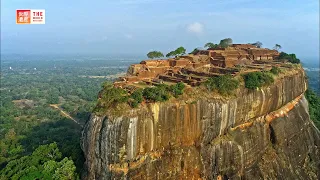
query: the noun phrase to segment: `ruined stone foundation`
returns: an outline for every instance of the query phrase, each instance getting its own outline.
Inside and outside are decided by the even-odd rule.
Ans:
[[[83,133],[82,146],[86,159],[83,179],[176,179],[309,179],[320,179],[320,133],[309,118],[307,102],[303,94],[307,88],[303,71],[296,74],[290,75],[278,80],[271,86],[252,91],[244,90],[239,91],[237,96],[228,100],[210,99],[199,99],[191,103],[180,102],[174,103],[160,103],[150,104],[138,109],[134,109],[118,117],[105,116],[100,117],[93,114],[86,125]]]

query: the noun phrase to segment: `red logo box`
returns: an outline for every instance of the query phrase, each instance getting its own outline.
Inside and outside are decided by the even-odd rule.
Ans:
[[[31,10],[16,10],[16,23],[19,24],[30,24],[31,20]]]

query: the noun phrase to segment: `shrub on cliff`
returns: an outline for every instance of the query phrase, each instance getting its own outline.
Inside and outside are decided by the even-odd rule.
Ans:
[[[148,87],[143,90],[143,96],[146,100],[154,102],[162,102],[167,100],[171,97],[170,96],[166,85],[158,85],[160,86],[152,87]]]
[[[184,83],[180,82],[178,83],[170,86],[170,90],[173,95],[173,96],[177,98],[178,96],[183,94],[183,91],[185,87]]]
[[[308,89],[306,92],[306,99],[308,100],[309,104],[309,109],[310,119],[313,120],[318,129],[320,129],[320,110],[319,112],[320,106],[320,96],[319,96],[311,90]]]
[[[281,72],[280,68],[273,66],[271,70],[270,71],[271,73],[277,75]]]
[[[287,60],[292,63],[295,64],[299,64],[300,62],[300,61],[298,58],[297,59],[295,54],[288,54],[284,52],[281,52],[279,56],[279,59],[282,60]]]
[[[235,79],[230,75],[221,75],[223,76],[213,77],[210,78],[204,83],[208,90],[210,91],[217,90],[220,94],[225,95],[231,94],[232,92],[233,91],[239,87],[239,81]]]
[[[260,74],[262,74],[261,78],[262,82],[262,85],[269,85],[273,83],[274,82],[274,78],[271,73],[267,72],[263,72]]]
[[[249,89],[256,89],[257,87],[261,87],[265,85],[269,85],[274,82],[274,78],[273,77],[270,73],[264,72],[253,72],[243,75],[245,83],[245,87]]]
[[[100,103],[101,103],[100,105],[104,107],[109,107],[116,104],[117,103],[121,103],[126,102],[128,101],[128,97],[127,93],[124,89],[115,87],[110,83],[104,83],[103,85],[103,89],[101,93],[101,98]]]
[[[141,89],[137,89],[137,90],[133,92],[130,96],[131,99],[130,104],[132,107],[137,107],[139,103],[140,104],[143,100],[143,90]]]

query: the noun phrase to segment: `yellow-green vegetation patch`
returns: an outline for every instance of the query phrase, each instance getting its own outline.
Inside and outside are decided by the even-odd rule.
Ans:
[[[239,87],[239,81],[231,76],[232,75],[221,75],[223,76],[212,77],[207,80],[204,84],[210,92],[215,90],[217,91],[222,95],[228,95],[232,94],[233,91]]]
[[[245,83],[245,87],[249,89],[255,89],[263,86],[272,84],[274,82],[274,78],[272,74],[273,73],[267,72],[252,72],[244,75],[243,76]]]
[[[116,114],[119,112],[125,111],[129,107],[135,108],[144,101],[147,102],[164,102],[168,100],[172,97],[178,98],[181,94],[182,96],[185,86],[185,84],[181,82],[169,86],[165,84],[160,84],[153,87],[139,88],[134,91],[130,94],[127,90],[121,88],[115,87],[109,83],[104,83],[102,91],[100,93],[100,98],[94,112],[99,115],[103,115],[107,112],[112,114]]]
[[[300,63],[300,59],[297,58],[295,54],[288,54],[284,52],[281,52],[279,56],[280,61],[281,60],[285,60],[289,61],[289,62],[294,64],[298,64]]]

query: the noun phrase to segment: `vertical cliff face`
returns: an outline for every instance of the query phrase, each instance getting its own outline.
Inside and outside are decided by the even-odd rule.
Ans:
[[[174,103],[159,103],[149,104],[139,109],[134,109],[118,117],[110,116],[99,117],[93,114],[83,130],[82,147],[86,157],[84,179],[123,179],[127,178],[136,179],[228,179],[320,179],[320,133],[309,119],[308,110],[308,104],[303,94],[307,88],[303,70],[278,80],[271,86],[252,91],[246,90],[239,91],[237,97],[228,100],[214,99],[199,99],[191,103],[180,102]]]

